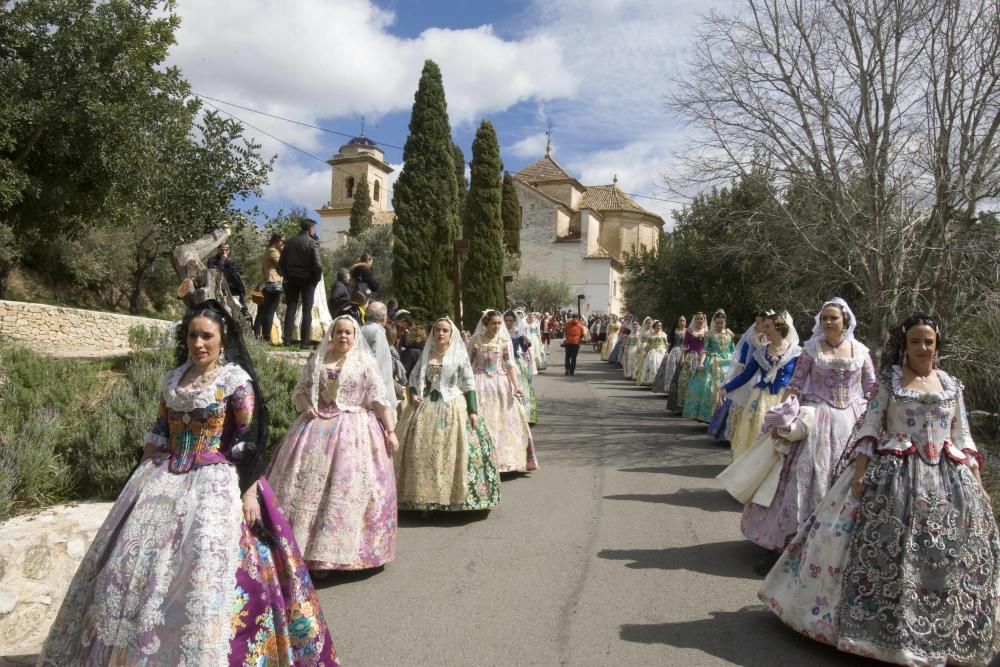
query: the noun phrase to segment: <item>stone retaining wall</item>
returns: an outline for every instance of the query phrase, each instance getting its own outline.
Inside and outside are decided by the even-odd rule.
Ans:
[[[32,303],[0,300],[0,336],[25,343],[33,347],[52,348],[61,348],[68,351],[125,350],[129,347],[129,329],[139,326],[167,331],[171,326],[172,322],[148,318]]]

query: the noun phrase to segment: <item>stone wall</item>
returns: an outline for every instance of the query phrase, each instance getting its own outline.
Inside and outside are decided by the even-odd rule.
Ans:
[[[102,351],[120,351],[128,349],[130,328],[140,326],[166,331],[173,325],[170,321],[31,303],[0,300],[0,336],[48,351],[69,354]]]

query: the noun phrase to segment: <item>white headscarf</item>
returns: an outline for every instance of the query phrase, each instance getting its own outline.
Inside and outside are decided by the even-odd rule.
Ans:
[[[844,339],[850,341],[854,339],[854,332],[857,326],[857,319],[845,300],[839,297],[836,297],[825,302],[821,307],[815,316],[815,322],[810,342],[818,341],[825,337],[823,331],[821,320],[821,316],[822,310],[831,305],[837,306],[841,308],[843,313],[850,319],[850,324],[844,329]]]
[[[319,409],[319,395],[321,379],[324,372],[325,360],[332,336],[338,322],[342,320],[350,322],[354,330],[354,343],[345,356],[339,377],[336,403],[342,407],[341,392],[349,380],[360,377],[369,369],[377,379],[379,375],[374,355],[361,333],[359,325],[353,317],[344,314],[334,319],[326,331],[314,355],[308,360],[306,376],[310,379],[309,396],[313,409]]]
[[[485,325],[483,321],[487,313],[494,312],[498,314],[501,318],[501,323],[497,337],[501,344],[505,342],[511,364],[515,357],[514,356],[512,341],[509,331],[507,331],[502,312],[494,309],[488,309],[483,311],[482,315],[479,319],[472,338],[473,342],[477,341],[486,342],[484,337],[485,333]]]
[[[446,350],[441,360],[442,366],[439,387],[443,400],[449,401],[467,391],[474,390],[475,386],[461,386],[461,382],[455,382],[455,377],[463,365],[470,366],[469,375],[471,379],[471,367],[466,349],[461,337],[461,333],[449,317],[444,317],[435,321],[431,326],[431,335],[425,344],[418,363],[410,374],[409,385],[417,390],[418,395],[423,395],[425,388],[427,373],[431,354],[436,344],[433,339],[434,325],[443,321],[447,321],[451,328],[451,336]]]
[[[784,339],[789,342],[791,347],[799,346],[800,338],[794,325],[792,316],[786,311],[782,311],[781,315],[789,329],[789,333]]]

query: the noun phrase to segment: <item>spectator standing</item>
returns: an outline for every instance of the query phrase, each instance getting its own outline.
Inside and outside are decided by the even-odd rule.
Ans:
[[[332,316],[336,317],[341,314],[343,309],[351,303],[350,280],[350,273],[348,269],[344,268],[337,269],[336,279],[331,289],[329,300],[329,309]]]
[[[580,345],[585,333],[585,328],[578,318],[577,314],[571,314],[569,322],[565,325],[564,336],[565,362],[565,375],[574,376]]]
[[[366,313],[366,323],[361,329],[361,333],[374,355],[383,384],[385,396],[385,402],[394,412],[398,403],[393,378],[393,362],[386,333],[387,311],[385,304],[374,300],[368,306]]]
[[[283,330],[284,344],[291,347],[296,310],[301,300],[302,310],[300,329],[300,345],[308,346],[311,338],[312,310],[316,287],[322,275],[319,245],[316,233],[316,221],[304,217],[300,222],[300,233],[288,241],[279,261],[279,272],[283,275],[286,307]]]
[[[280,257],[285,244],[284,235],[273,232],[261,260],[264,300],[259,309],[254,328],[254,336],[261,340],[270,341],[274,318],[283,292],[282,277],[279,270]]]
[[[370,254],[366,253],[360,257],[358,262],[351,267],[351,279],[353,283],[354,291],[361,292],[366,298],[371,299],[379,292],[379,285],[374,276],[372,269],[374,260]]]
[[[242,309],[246,309],[246,299],[245,301],[246,290],[242,279],[239,273],[239,265],[230,256],[230,246],[227,242],[219,247],[216,255],[207,261],[207,268],[221,271],[229,288],[230,293],[234,296]]]
[[[412,373],[413,369],[419,361],[425,344],[427,339],[427,330],[422,326],[415,326],[408,331],[401,349],[400,354],[401,361],[404,367],[407,377]]]

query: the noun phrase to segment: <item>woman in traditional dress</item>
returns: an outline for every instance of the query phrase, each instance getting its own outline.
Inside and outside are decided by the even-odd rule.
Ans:
[[[663,331],[661,322],[657,320],[652,323],[651,333],[645,337],[644,344],[643,364],[636,374],[636,385],[641,386],[651,386],[655,378],[656,373],[666,355],[669,344],[667,336]]]
[[[637,342],[630,360],[630,372],[627,376],[628,379],[635,380],[644,363],[646,352],[645,342],[647,337],[652,333],[653,321],[651,317],[646,317],[640,330]]]
[[[728,394],[725,400],[721,401],[709,424],[707,434],[719,441],[729,442],[752,387],[748,384]],[[742,372],[749,360],[754,349],[768,343],[762,332],[763,321],[769,313],[762,310],[756,312],[754,316],[755,321],[741,337],[735,347],[735,352],[730,361],[729,369],[723,383],[728,382]]]
[[[682,314],[675,323],[675,327],[668,333],[668,343],[669,353],[666,354],[657,371],[652,388],[653,393],[668,393],[670,385],[683,353],[682,348],[683,339],[687,326],[687,318]]]
[[[630,333],[625,342],[621,352],[620,361],[622,368],[623,376],[628,379],[634,376],[634,371],[635,353],[640,343],[642,333],[642,324],[636,319],[630,329]]]
[[[146,438],[141,460],[93,541],[70,586],[37,664],[46,666],[93,665],[337,665],[336,653],[304,561],[267,481],[261,475],[266,462],[268,416],[264,400],[236,321],[212,300],[187,313],[179,329],[178,366],[164,377],[160,390],[158,418]]]
[[[1000,587],[1000,538],[989,498],[980,481],[981,457],[971,437],[961,382],[935,366],[942,339],[935,319],[918,313],[893,330],[883,358],[884,364],[878,396],[869,403],[867,412],[845,459],[853,459],[794,537],[763,584],[758,596],[788,625],[806,636],[868,658],[908,665],[988,665],[998,651],[998,591]]]
[[[713,314],[711,330],[705,335],[705,349],[704,360],[689,380],[682,416],[708,424],[720,403],[720,390],[725,379],[734,349],[734,333],[726,327],[726,313],[721,308]]]
[[[878,387],[869,349],[853,337],[857,322],[847,303],[838,297],[825,303],[816,316],[812,337],[804,346],[785,394],[798,394],[800,404],[815,408],[815,425],[804,440],[794,445],[785,460],[775,497],[769,507],[753,504],[746,505],[741,527],[746,538],[771,551],[758,563],[757,572],[762,576],[767,573],[802,522],[807,518],[830,489],[836,464],[841,459],[853,428],[865,410],[867,399]]]
[[[541,341],[541,327],[538,313],[528,313],[526,318],[528,330],[529,341],[531,344],[531,351],[534,357],[536,370],[540,372],[546,370],[547,366],[548,351]]]
[[[694,313],[691,326],[684,334],[684,351],[678,371],[677,389],[668,397],[668,409],[672,409],[679,413],[683,413],[688,384],[692,376],[701,369],[704,361],[704,337],[708,333],[707,318],[703,312]]]
[[[520,387],[524,397],[524,402],[527,412],[529,425],[534,426],[537,422],[537,400],[534,389],[534,371],[531,355],[531,344],[528,338],[526,323],[517,311],[507,311],[504,315],[504,323],[512,344]]]
[[[790,315],[785,312],[779,314],[770,314],[764,321],[762,329],[769,342],[766,346],[756,349],[743,371],[723,386],[724,392],[728,393],[752,382],[752,387],[746,406],[735,427],[731,443],[733,459],[737,459],[750,448],[759,432],[765,413],[780,402],[784,389],[788,386],[801,350],[798,344],[799,339]]]
[[[395,413],[387,404],[380,372],[354,318],[342,314],[330,325],[314,355],[310,358],[293,393],[293,403],[301,413],[289,429],[272,462],[268,477],[287,513],[310,570],[322,571],[371,569],[382,566],[395,557],[397,525],[397,498],[392,457],[399,445],[394,429]]]
[[[617,366],[622,366],[622,357],[625,346],[635,326],[634,322],[630,317],[622,321],[617,340],[608,357],[608,363]]]
[[[523,404],[524,396],[517,373],[513,347],[499,310],[486,310],[478,324],[475,332],[468,344],[468,352],[474,373],[480,420],[484,421],[495,446],[499,472],[522,472],[536,470],[538,465],[527,415]]]
[[[399,425],[400,447],[395,459],[399,508],[405,510],[448,511],[485,510],[497,506],[501,497],[496,453],[488,431],[479,418],[474,376],[465,347],[453,322],[448,318],[441,318],[433,324],[431,337],[410,377],[410,404],[405,410]]]
[[[607,336],[601,350],[601,357],[602,361],[608,361],[611,354],[617,344],[621,327],[617,315],[611,314],[609,324],[608,322]]]

